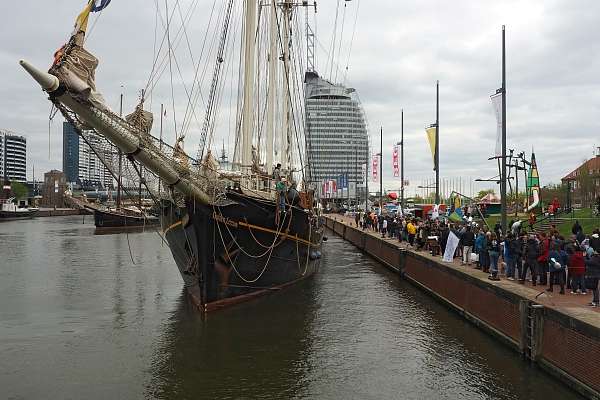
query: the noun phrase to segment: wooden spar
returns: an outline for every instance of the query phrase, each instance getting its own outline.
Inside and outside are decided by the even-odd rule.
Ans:
[[[241,139],[242,149],[241,156],[242,171],[245,172],[252,165],[252,143],[254,123],[254,80],[256,59],[255,58],[255,39],[257,4],[256,0],[245,0],[245,8],[244,65],[243,98]]]
[[[154,144],[148,143],[142,147],[138,136],[126,128],[126,124],[118,117],[107,113],[90,104],[83,104],[73,98],[68,91],[59,89],[59,81],[57,77],[36,68],[22,59],[20,63],[23,67],[42,87],[49,94],[76,114],[81,120],[104,136],[115,145],[124,153],[132,157],[158,176],[168,185],[185,195],[191,197],[204,204],[212,204],[211,198],[199,187],[186,177],[180,175],[170,164],[170,160],[162,154]]]
[[[274,139],[275,121],[275,108],[277,92],[276,82],[278,66],[277,36],[278,32],[277,27],[277,8],[274,2],[271,7],[269,31],[269,37],[270,45],[269,49],[268,78],[267,121],[266,167],[269,176],[271,176],[273,169],[273,156],[274,148],[273,143]]]

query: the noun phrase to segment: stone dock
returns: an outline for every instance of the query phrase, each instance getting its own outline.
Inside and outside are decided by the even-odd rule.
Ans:
[[[532,287],[508,280],[490,281],[485,273],[470,266],[461,266],[460,262],[448,263],[442,262],[440,256],[433,256],[425,251],[415,251],[393,239],[383,239],[380,234],[357,228],[352,218],[329,214],[326,218],[326,226],[337,234],[400,275],[404,279],[424,290],[477,326],[495,337],[587,398],[600,400],[600,309],[586,306],[591,300],[591,295],[559,294],[556,285],[553,293],[546,292],[543,286]]]

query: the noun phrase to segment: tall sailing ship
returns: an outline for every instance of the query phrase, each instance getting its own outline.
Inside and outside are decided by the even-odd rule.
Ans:
[[[243,42],[240,50],[241,90],[239,113],[235,129],[236,141],[233,169],[223,170],[210,150],[222,85],[222,68],[234,7],[234,0],[223,1],[222,29],[218,42],[218,49],[197,158],[193,159],[184,152],[183,135],[179,135],[173,148],[151,135],[152,114],[144,109],[144,96],[134,112],[124,119],[110,109],[96,87],[95,72],[99,60],[84,48],[89,14],[104,9],[111,0],[90,0],[78,18],[71,39],[56,52],[52,66],[47,73],[22,60],[20,64],[41,86],[53,104],[78,130],[93,129],[113,143],[124,155],[158,176],[162,182],[160,198],[162,230],[191,298],[202,311],[209,311],[275,291],[309,276],[318,270],[323,233],[316,210],[313,194],[304,175],[308,170],[304,153],[301,92],[298,88],[298,70],[292,63],[293,49],[292,24],[296,8],[306,6],[309,2],[246,0],[243,6]],[[268,32],[268,45],[260,46],[257,39],[259,32]],[[267,64],[268,75],[257,68],[260,59]],[[257,109],[265,111],[265,119],[256,117]],[[275,161],[282,165],[274,175],[272,169]],[[167,37],[171,17],[167,14]],[[265,29],[259,29],[259,21],[267,25]],[[264,108],[257,101],[262,95]],[[265,77],[266,85],[259,81]]]

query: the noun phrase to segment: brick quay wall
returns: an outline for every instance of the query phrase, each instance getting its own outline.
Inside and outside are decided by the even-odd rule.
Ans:
[[[564,296],[539,294],[543,287],[536,289],[503,279],[498,282],[488,280],[486,274],[479,270],[456,263],[446,263],[424,251],[414,251],[405,247],[396,240],[386,239],[375,233],[356,228],[350,218],[337,215],[325,217],[327,228],[399,274],[399,276],[427,292],[471,322],[559,379],[587,398],[600,400],[600,312],[585,306],[584,296]]]

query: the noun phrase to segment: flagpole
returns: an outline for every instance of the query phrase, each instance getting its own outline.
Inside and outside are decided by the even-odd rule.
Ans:
[[[506,72],[505,49],[505,27],[503,24],[502,29],[502,159],[501,182],[501,219],[502,231],[505,235],[507,231],[507,212],[506,189],[506,115]]]
[[[435,153],[435,164],[436,178],[436,182],[435,189],[436,187],[435,198],[435,204],[439,204],[439,145],[439,79],[436,83],[436,130]]]
[[[372,158],[370,159],[368,158],[372,155],[370,155],[368,149],[368,145],[367,148],[367,155],[365,165],[365,213],[367,213],[370,211],[368,205],[368,197],[369,191],[368,187],[369,175],[369,169],[368,167],[370,162],[372,162]]]
[[[403,108],[401,111],[401,167],[401,204],[402,214],[404,211],[405,206],[404,195],[404,141],[403,120]]]
[[[383,214],[383,200],[382,181],[382,166],[383,162],[382,161],[383,157],[382,148],[382,137],[383,131],[381,126],[380,135],[380,156],[379,163],[380,193],[380,214]]]

